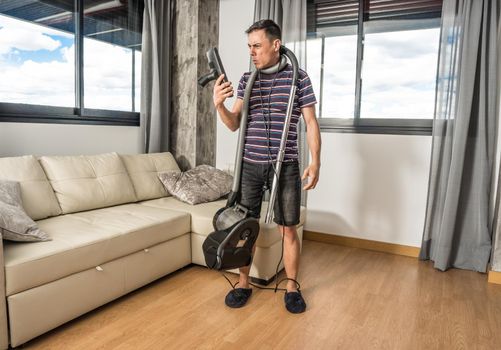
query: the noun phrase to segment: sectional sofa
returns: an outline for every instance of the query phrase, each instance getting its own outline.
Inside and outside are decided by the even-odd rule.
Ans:
[[[0,179],[13,180],[20,183],[24,211],[47,233],[52,237],[52,241],[23,243],[0,240],[0,261],[4,267],[0,272],[0,318],[0,349],[19,345],[93,309],[189,264],[206,265],[201,247],[206,236],[213,231],[212,218],[215,212],[225,204],[224,199],[204,204],[190,205],[177,200],[168,194],[157,177],[159,172],[180,170],[172,155],[168,153],[129,155],[108,153],[89,156],[27,156],[0,158]],[[262,282],[268,281],[274,277],[281,250],[281,239],[274,225],[261,224],[261,230],[250,276]],[[303,207],[298,232],[301,239],[306,212]]]

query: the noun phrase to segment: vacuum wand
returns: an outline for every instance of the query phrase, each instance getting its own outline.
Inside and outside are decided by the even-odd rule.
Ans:
[[[266,214],[265,219],[265,223],[271,223],[273,218],[273,210],[276,199],[281,168],[285,154],[286,145],[288,137],[292,114],[294,98],[296,93],[298,76],[298,63],[296,58],[292,51],[281,45],[280,52],[288,58],[291,62],[293,70],[293,74],[290,93],[287,108],[286,117],[283,130],[275,168],[273,182]]]

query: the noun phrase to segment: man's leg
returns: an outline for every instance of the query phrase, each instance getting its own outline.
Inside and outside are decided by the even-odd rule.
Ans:
[[[239,280],[238,287],[241,288],[249,288],[249,283],[250,279],[249,277],[250,269],[252,264],[247,266],[239,268]],[[254,245],[252,253],[252,256],[254,256],[256,246]]]
[[[293,163],[289,164],[284,164],[280,178],[280,188],[278,194],[278,199],[275,205],[275,220],[282,235],[284,240],[284,265],[287,277],[291,279],[287,283],[287,291],[284,296],[285,305],[287,310],[292,313],[299,313],[304,312],[306,308],[306,304],[296,284],[299,266],[300,244],[297,234],[296,226],[300,221],[301,180],[300,180],[298,163]]]
[[[297,276],[299,267],[300,251],[300,244],[297,232],[296,226],[283,226],[279,225],[278,227],[280,234],[284,236],[284,265],[287,277],[291,279],[297,280]],[[289,280],[287,284],[287,292],[293,292],[297,291],[297,284],[293,281]]]
[[[241,186],[241,194],[240,203],[251,212],[253,217],[259,218],[262,202],[262,198],[264,190],[265,179],[263,176],[264,169],[262,165],[250,164],[244,162],[243,164]],[[251,265],[239,268],[240,276],[238,286],[240,288],[249,288],[249,276]],[[255,244],[253,250],[253,256],[255,251]]]
[[[250,211],[251,216],[258,218],[261,210],[261,205],[264,185],[266,180],[263,175],[263,166],[261,165],[249,164],[243,161],[242,171],[240,199],[239,203]],[[249,276],[251,265],[239,269],[240,273],[238,285],[226,295],[225,302],[227,306],[234,308],[243,307],[247,302],[252,293],[249,283]],[[253,248],[253,255],[255,250],[255,245]]]

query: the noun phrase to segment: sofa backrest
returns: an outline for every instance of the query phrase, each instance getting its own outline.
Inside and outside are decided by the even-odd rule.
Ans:
[[[143,200],[154,199],[171,195],[165,190],[165,189],[158,177],[159,172],[172,171],[181,171],[171,153],[166,152],[164,153],[138,154],[134,155],[121,155],[121,157],[133,184],[137,200]]]
[[[33,155],[27,156],[0,158],[0,179],[16,181],[20,183],[23,206],[27,214],[34,220],[38,220],[61,214],[61,210],[52,188],[42,168],[37,159]]]
[[[116,152],[98,155],[86,156],[44,156],[40,158],[40,162],[51,184],[61,208],[63,214],[111,206],[136,201],[135,193],[130,179],[120,157]]]

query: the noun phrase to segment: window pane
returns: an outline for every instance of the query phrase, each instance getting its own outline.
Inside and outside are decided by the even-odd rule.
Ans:
[[[314,89],[318,102],[317,107],[317,116],[327,118],[354,118],[354,113],[357,41],[357,38],[355,34],[338,35],[326,37],[322,34],[317,34],[317,38],[307,40],[307,65],[306,69],[312,80]],[[322,55],[322,47],[323,46],[324,57],[323,70],[321,65]]]
[[[73,1],[43,1],[0,1],[0,102],[73,107],[75,103],[74,66]]]
[[[365,34],[364,56],[362,78],[361,118],[403,118],[426,119],[433,118],[439,38],[440,32],[439,28],[424,29],[369,33]]]
[[[346,0],[341,2],[337,1],[308,2],[308,27],[310,32],[307,44],[307,71],[311,78],[318,102],[317,107],[317,116],[325,118],[354,118],[356,79],[357,37],[359,4],[359,0]]]
[[[140,93],[139,86],[136,85],[140,75],[136,60],[137,56],[136,52],[141,50],[142,6],[142,1],[116,1],[103,0],[99,1],[84,1],[84,104],[85,108],[131,111],[138,110],[137,97]]]

